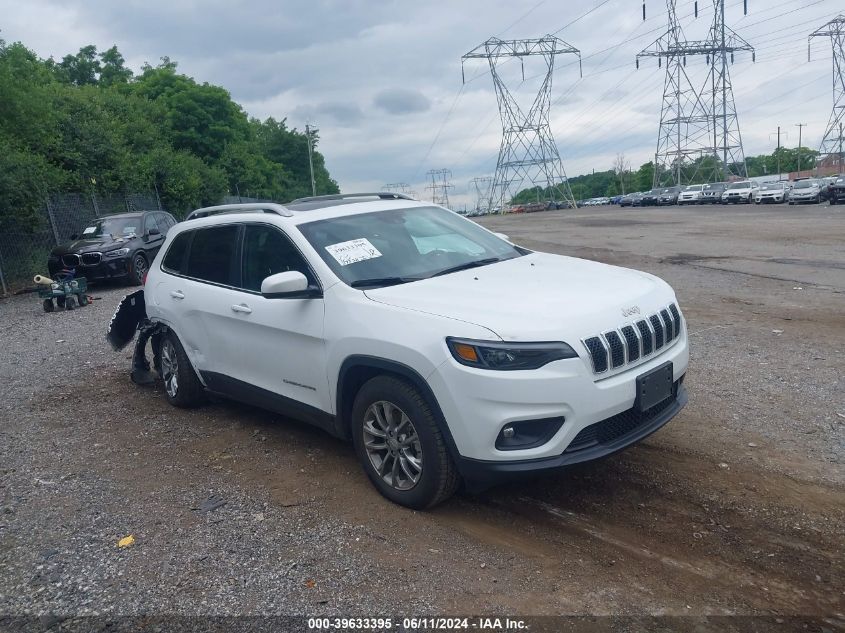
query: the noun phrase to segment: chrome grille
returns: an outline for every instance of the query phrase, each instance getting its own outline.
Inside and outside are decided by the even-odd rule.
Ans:
[[[601,334],[584,339],[583,342],[591,358],[594,373],[600,374],[636,362],[649,356],[666,347],[680,336],[682,325],[681,316],[676,304],[671,304],[644,319]]]
[[[73,268],[80,265],[80,260],[79,255],[75,254],[67,254],[62,256],[62,265],[69,268]]]

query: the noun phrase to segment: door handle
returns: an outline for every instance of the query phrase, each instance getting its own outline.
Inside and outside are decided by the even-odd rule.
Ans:
[[[232,311],[238,313],[249,314],[253,311],[245,304],[235,304],[231,306]]]
[[[175,299],[182,300],[185,296],[183,292],[178,290],[174,290],[176,291],[170,291],[170,296]]]

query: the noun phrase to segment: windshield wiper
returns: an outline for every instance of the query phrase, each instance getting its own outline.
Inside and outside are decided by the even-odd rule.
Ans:
[[[493,257],[489,258],[469,262],[442,270],[432,275],[432,277],[440,276],[469,269],[483,266],[499,262],[504,260],[498,257]]]
[[[398,285],[415,281],[418,281],[422,278],[414,277],[400,277],[396,276],[394,277],[374,278],[357,280],[350,283],[350,287],[355,288],[384,287],[387,286]]]

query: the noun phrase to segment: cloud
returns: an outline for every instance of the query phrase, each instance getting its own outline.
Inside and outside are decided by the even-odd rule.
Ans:
[[[352,126],[361,122],[364,118],[364,114],[359,106],[355,103],[343,102],[323,102],[312,106],[300,106],[294,109],[292,113],[294,118],[301,118],[308,119],[328,117],[332,121],[341,126]]]
[[[406,89],[399,88],[383,90],[376,95],[373,101],[374,105],[388,113],[394,115],[401,115],[427,111],[431,105],[429,99],[418,90]]]
[[[491,37],[532,38],[556,31],[583,15],[558,35],[583,53],[583,78],[576,59],[566,54],[556,59],[549,121],[569,176],[608,168],[617,152],[624,151],[634,167],[654,157],[665,73],[655,62],[634,66],[635,55],[650,45],[666,28],[666,11],[653,6],[644,24],[638,5],[630,7],[620,0],[601,5],[594,0],[576,0],[563,4],[505,0],[430,0],[424,3],[376,0],[87,0],[0,0],[3,40],[22,41],[42,56],[62,56],[92,42],[102,51],[115,43],[134,70],[165,55],[178,62],[181,72],[226,88],[251,116],[284,119],[301,130],[307,121],[318,126],[327,165],[344,190],[370,190],[388,182],[407,182],[424,195],[426,170],[451,168],[456,199],[465,194],[471,177],[493,174],[502,132],[489,66],[482,60],[466,64],[466,85],[462,85],[461,56]],[[746,151],[749,155],[772,151],[775,141],[768,135],[800,113],[806,146],[817,146],[831,109],[829,49],[816,44],[812,65],[806,63],[806,34],[841,9],[841,0],[821,0],[809,8],[799,0],[784,0],[775,10],[755,2],[746,19],[737,3],[726,5],[728,23],[746,40],[759,46],[756,65],[740,54],[731,72]],[[533,57],[497,65],[521,108],[529,109],[544,72],[543,58]],[[688,39],[706,38],[713,10],[701,2],[698,21],[689,15],[682,20]],[[687,69],[696,84],[704,83],[705,65],[690,58]],[[801,9],[802,27],[795,31],[792,9]],[[797,133],[785,141],[794,146]],[[775,44],[766,43],[776,31]]]

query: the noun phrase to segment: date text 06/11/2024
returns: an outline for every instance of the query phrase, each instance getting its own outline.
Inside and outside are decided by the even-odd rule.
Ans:
[[[308,618],[307,625],[309,631],[353,631],[357,630],[388,631],[395,628],[407,631],[414,631],[422,633],[429,631],[462,630],[480,630],[494,632],[515,631],[527,629],[527,624],[524,620],[517,618],[481,617],[474,618],[462,617],[434,617],[378,618],[324,618]]]

